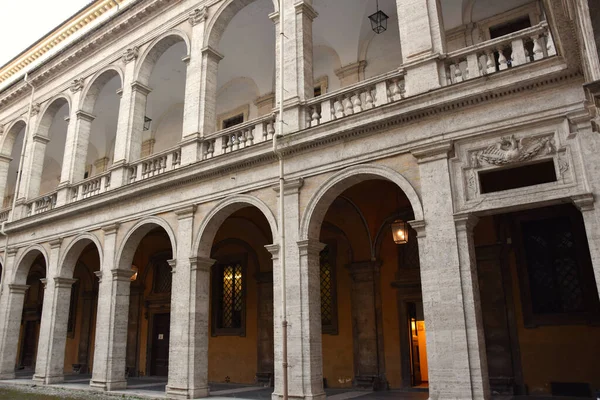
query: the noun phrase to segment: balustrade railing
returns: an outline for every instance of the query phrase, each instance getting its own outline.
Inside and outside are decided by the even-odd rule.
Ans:
[[[44,195],[30,201],[26,203],[26,212],[27,216],[35,215],[54,209],[56,205],[57,199],[57,191]]]
[[[178,168],[181,163],[181,146],[176,147],[156,154],[153,154],[130,164],[129,169],[129,182],[131,183],[143,180]]]
[[[11,207],[8,207],[1,210],[0,211],[0,223],[3,222],[7,221],[9,217],[11,209]]]
[[[74,185],[71,189],[71,196],[70,201],[72,202],[77,201],[97,195],[106,191],[110,188],[111,171],[109,171],[104,173],[87,179]]]
[[[394,71],[390,73],[378,76],[338,90],[327,94],[316,97],[306,103],[306,127],[314,127],[327,122],[337,120],[377,107],[400,100],[404,98],[404,85],[403,72]]]
[[[230,153],[241,149],[246,148],[258,143],[272,140],[275,132],[275,116],[270,114],[265,116],[222,130],[211,135],[206,138],[202,145],[202,160],[210,159],[219,155]]]
[[[445,63],[446,84],[450,85],[490,74],[553,56],[557,54],[552,35],[546,21],[542,21],[538,25],[450,53],[447,56]]]

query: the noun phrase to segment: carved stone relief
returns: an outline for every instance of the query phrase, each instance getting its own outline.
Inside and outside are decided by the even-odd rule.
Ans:
[[[139,54],[139,48],[137,47],[133,47],[125,50],[123,54],[123,60],[126,64],[138,58]]]
[[[70,85],[70,91],[73,93],[75,93],[83,89],[84,85],[84,78],[79,78],[73,80]]]
[[[194,26],[197,24],[206,20],[208,16],[208,9],[205,5],[204,7],[195,9],[190,13],[188,20],[191,25]]]
[[[551,154],[555,153],[553,139],[549,137],[539,138],[530,138],[516,139],[513,134],[509,137],[504,137],[497,143],[488,147],[484,150],[478,153],[475,157],[477,163],[475,166],[479,167],[481,163],[486,163],[492,165],[501,166],[513,163],[527,161],[541,154]]]

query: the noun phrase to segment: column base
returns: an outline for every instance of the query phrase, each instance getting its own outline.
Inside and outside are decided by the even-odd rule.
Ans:
[[[120,381],[111,381],[107,382],[101,381],[96,381],[92,380],[90,383],[90,387],[104,391],[108,391],[123,390],[127,388],[127,382],[126,380]]]
[[[171,386],[166,386],[166,394],[167,398],[172,399],[189,399],[204,398],[209,397],[209,387],[191,388],[193,389],[183,388],[179,388]]]
[[[46,376],[34,375],[32,379],[32,381],[37,383],[41,385],[48,385],[62,383],[64,382],[64,375],[60,374],[62,375],[50,376]]]

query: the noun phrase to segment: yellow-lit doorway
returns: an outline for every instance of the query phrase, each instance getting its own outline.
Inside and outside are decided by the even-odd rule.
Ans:
[[[423,315],[422,307],[422,303],[409,303],[409,336],[411,339],[411,344],[410,348],[412,384],[413,387],[428,387],[428,368],[427,357],[426,334],[426,327]]]

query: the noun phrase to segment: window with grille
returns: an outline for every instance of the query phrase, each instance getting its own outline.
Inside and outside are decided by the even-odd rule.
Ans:
[[[172,252],[167,252],[154,255],[149,262],[153,265],[154,276],[153,283],[153,288],[152,292],[156,294],[165,293],[170,293],[172,284],[172,271],[171,267],[167,261],[172,258]]]
[[[335,242],[327,243],[325,248],[320,252],[320,283],[321,305],[321,315],[322,333],[327,334],[338,334],[337,311],[337,304],[335,270],[336,264],[336,251]]]
[[[245,288],[246,282],[245,263],[241,260],[232,261],[221,263],[216,265],[213,271],[213,316],[212,331],[213,335],[245,335]]]
[[[570,211],[569,207],[555,207],[553,213],[545,218],[527,218],[519,220],[520,236],[520,274],[525,322],[530,327],[547,324],[562,324],[591,322],[600,316],[600,304],[597,293],[582,219],[576,210]]]

